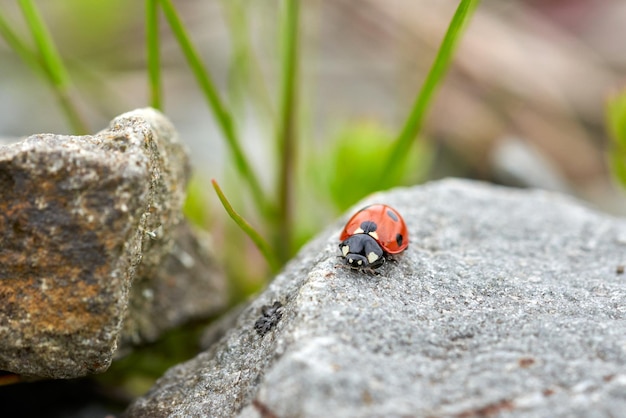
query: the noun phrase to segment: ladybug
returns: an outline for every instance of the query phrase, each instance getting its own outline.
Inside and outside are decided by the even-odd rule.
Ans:
[[[365,207],[352,216],[343,229],[340,236],[341,243],[339,247],[347,265],[354,270],[366,269],[375,269],[381,266],[389,255],[400,253],[408,247],[409,239],[407,227],[401,215],[393,208],[384,204],[374,204]]]

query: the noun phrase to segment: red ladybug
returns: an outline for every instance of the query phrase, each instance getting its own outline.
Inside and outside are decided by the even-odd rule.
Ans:
[[[405,222],[399,213],[388,205],[380,204],[373,204],[362,209],[349,219],[340,236],[341,243],[339,247],[346,263],[353,269],[375,269],[381,266],[389,255],[400,253],[408,247],[409,241],[408,231]]]

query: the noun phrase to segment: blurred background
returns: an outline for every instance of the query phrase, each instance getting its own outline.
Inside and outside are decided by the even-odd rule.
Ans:
[[[626,80],[626,3],[620,0],[483,0],[471,19],[454,55],[452,67],[436,92],[401,184],[410,185],[453,175],[519,187],[537,187],[569,193],[602,210],[619,215],[626,213],[626,202],[620,188],[615,186],[605,159],[609,143],[605,127],[606,98],[623,88]],[[308,0],[300,2],[298,94],[296,116],[298,151],[295,162],[294,241],[290,254],[368,193],[376,190],[371,170],[404,124],[458,4],[457,0]],[[269,196],[275,194],[278,157],[275,128],[278,110],[281,66],[281,2],[244,0],[190,0],[173,2],[202,59],[234,117],[243,148]],[[187,213],[194,221],[213,233],[217,251],[231,274],[234,301],[262,287],[268,276],[267,265],[251,242],[226,215],[208,181],[216,177],[235,208],[267,237],[273,233],[263,220],[236,170],[215,119],[161,12],[159,30],[164,112],[173,122],[190,151],[196,174],[191,185]],[[150,103],[146,65],[145,2],[117,0],[90,2],[78,0],[34,1],[66,65],[72,84],[70,93],[90,133],[104,129],[114,116]],[[0,38],[0,136],[17,137],[46,132],[73,133],[49,85]],[[26,40],[33,40],[15,1],[1,0],[0,11],[14,30]]]
[[[626,45],[623,41],[626,5],[620,0],[520,0],[504,2],[483,0],[458,49],[454,67],[440,91],[424,130],[424,137],[442,153],[437,175],[458,175],[492,179],[498,175],[492,156],[507,156],[499,147],[519,141],[537,151],[569,185],[585,196],[599,196],[601,205],[612,208],[594,188],[603,176],[602,160],[604,100],[608,93],[623,84],[626,61]],[[308,0],[301,2],[301,140],[319,142],[319,148],[346,129],[363,124],[393,131],[402,123],[428,69],[458,2],[447,0],[334,1]],[[94,131],[104,128],[113,115],[148,104],[146,75],[143,2],[58,0],[36,2],[68,67],[82,111]],[[206,64],[243,126],[242,135],[250,146],[248,153],[262,173],[272,155],[265,146],[268,116],[275,107],[279,62],[277,2],[236,0],[191,0],[174,2]],[[165,86],[165,111],[174,122],[191,149],[196,167],[209,176],[219,175],[225,160],[223,142],[166,23],[161,28],[162,55]],[[68,128],[48,89],[6,44],[0,41],[0,128],[3,135],[26,135],[37,132],[68,132]],[[7,19],[26,34],[16,2],[5,0],[0,4]]]
[[[435,95],[416,146],[411,151],[410,168],[400,184],[409,185],[454,175],[517,187],[538,187],[570,194],[607,213],[626,214],[624,193],[613,181],[605,158],[610,143],[605,128],[606,98],[624,88],[626,80],[626,2],[619,0],[483,0],[469,23],[455,53],[453,65]],[[294,209],[296,220],[293,252],[371,190],[351,181],[362,172],[364,180],[379,151],[397,136],[419,91],[459,1],[453,0],[301,0],[297,120],[298,154],[296,159]],[[187,0],[173,2],[202,58],[234,116],[244,148],[268,193],[274,193],[277,159],[275,129],[281,66],[279,1],[229,0]],[[35,1],[73,80],[71,93],[92,133],[105,128],[114,116],[149,104],[146,62],[144,2],[120,0],[89,2],[81,0]],[[160,36],[165,115],[171,119],[189,149],[196,172],[186,210],[193,221],[212,232],[217,254],[226,266],[233,285],[233,303],[262,287],[269,275],[265,262],[253,245],[229,219],[212,191],[209,180],[216,177],[234,206],[263,233],[269,234],[233,166],[222,136],[173,35],[161,15]],[[0,136],[17,137],[43,132],[72,133],[48,85],[0,38]],[[26,39],[30,38],[18,6],[11,0],[0,0],[0,13]]]
[[[604,128],[604,101],[609,92],[623,85],[626,62],[626,45],[623,41],[626,5],[620,0],[520,0],[504,2],[483,0],[458,49],[454,65],[431,108],[422,136],[437,152],[433,176],[466,176],[499,181],[509,157],[536,152],[566,186],[608,210],[619,212],[621,205],[612,204],[612,194],[605,196],[606,171],[603,163]],[[379,129],[394,132],[401,125],[428,69],[458,2],[447,0],[334,1],[308,0],[302,2],[300,103],[301,141],[313,142],[318,150],[348,129]],[[241,0],[189,0],[174,2],[204,61],[236,114],[248,153],[262,174],[274,155],[266,145],[272,114],[276,108],[279,53],[277,2]],[[113,116],[148,103],[145,63],[144,3],[119,0],[85,2],[78,0],[49,0],[36,2],[68,67],[83,114],[94,131],[104,128]],[[222,140],[167,24],[160,25],[165,89],[165,110],[190,148],[199,175],[219,176],[226,160]],[[17,136],[40,132],[68,133],[68,127],[47,86],[0,40],[0,130],[4,136]],[[0,5],[6,18],[26,35],[16,3],[4,0]]]

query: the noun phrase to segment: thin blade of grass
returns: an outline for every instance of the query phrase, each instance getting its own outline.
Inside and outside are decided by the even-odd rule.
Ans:
[[[621,184],[622,187],[626,187],[626,89],[610,97],[607,103],[606,110],[606,118],[607,128],[612,140],[612,145],[609,149],[609,161],[614,175]]]
[[[279,225],[276,243],[281,260],[286,261],[290,255],[293,229],[292,198],[295,181],[295,163],[297,143],[296,132],[297,104],[298,25],[299,17],[299,0],[286,0],[286,6],[282,36],[283,47],[282,56],[282,72],[280,106],[277,137],[280,166],[278,176],[278,219]]]
[[[240,215],[236,212],[222,191],[216,180],[212,179],[211,182],[222,204],[229,215],[235,222],[250,238],[252,240],[263,255],[271,268],[272,272],[276,273],[280,267],[280,262],[270,246],[254,228]]]
[[[622,148],[626,149],[626,89],[610,97],[607,103],[606,111],[607,121],[607,128],[613,139],[615,144],[616,144]]]
[[[34,39],[43,63],[44,68],[52,87],[73,131],[77,134],[84,134],[88,133],[88,128],[70,97],[69,89],[70,83],[68,74],[47,28],[37,9],[31,0],[19,0],[19,4],[21,8],[24,18]]]
[[[188,35],[186,30],[175,8],[170,0],[158,0],[162,10],[197,81],[210,107],[232,153],[238,171],[249,185],[256,204],[263,214],[267,215],[270,209],[260,184],[248,161],[242,149],[235,130],[235,126],[231,115],[222,101],[208,71],[204,66]]]
[[[445,75],[449,66],[457,43],[461,37],[463,29],[480,0],[461,0],[446,33],[434,62],[414,103],[408,118],[405,123],[402,130],[396,140],[391,152],[388,157],[383,173],[396,173],[397,167],[403,167],[406,160],[413,141],[417,138],[419,132],[428,107],[436,89]]]
[[[17,53],[26,64],[29,67],[43,77],[46,78],[47,76],[46,72],[34,51],[21,39],[17,35],[12,29],[4,18],[0,12],[0,34],[12,50]]]
[[[248,96],[269,122],[275,120],[275,114],[267,83],[263,76],[261,66],[252,46],[248,20],[248,15],[252,0],[221,0],[222,7],[225,15],[233,45],[233,53],[231,59],[229,81],[231,97],[236,100],[240,100],[243,90],[251,94]]]
[[[156,109],[162,109],[162,92],[161,85],[160,58],[158,16],[158,7],[157,0],[146,0],[146,31],[147,53],[147,59],[149,79],[150,101],[152,107]]]
[[[626,188],[626,154],[623,149],[615,147],[610,152],[608,157],[610,166],[613,174],[615,178],[619,181],[621,187]]]

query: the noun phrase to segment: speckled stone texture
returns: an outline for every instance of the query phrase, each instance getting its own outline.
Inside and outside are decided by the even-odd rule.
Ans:
[[[532,417],[623,417],[626,410],[626,278],[621,267],[626,261],[626,222],[590,210],[572,199],[548,192],[515,190],[466,181],[448,180],[372,196],[353,209],[374,201],[392,205],[405,217],[412,243],[397,262],[387,263],[376,276],[346,270],[337,258],[339,231],[351,212],[308,244],[263,293],[241,312],[228,332],[199,356],[168,371],[149,392],[128,408],[127,417],[185,416],[237,417],[468,417],[491,416]],[[277,300],[283,305],[268,332],[260,334],[254,325]]]
[[[69,378],[105,370],[112,360],[129,300],[129,290],[134,277],[153,276],[166,256],[171,253],[174,240],[172,233],[180,221],[185,186],[189,173],[187,156],[171,124],[158,111],[142,109],[116,117],[108,129],[92,136],[34,135],[20,142],[0,147],[0,318],[0,369],[31,376]]]
[[[194,319],[206,318],[223,310],[228,302],[228,292],[224,271],[216,261],[211,239],[207,234],[192,228],[185,222],[181,222],[173,232],[174,243],[170,251],[161,262],[157,271],[150,275],[142,275],[134,280],[131,290],[129,307],[121,337],[119,354],[125,354],[133,345],[155,341],[165,331]]]

